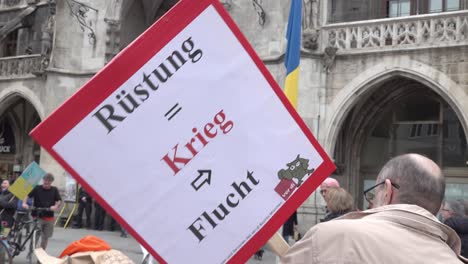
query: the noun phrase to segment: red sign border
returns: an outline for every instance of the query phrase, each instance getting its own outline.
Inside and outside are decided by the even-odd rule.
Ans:
[[[227,263],[244,263],[262,246],[267,242],[289,217],[309,196],[321,183],[328,176],[336,169],[334,165],[302,120],[268,70],[223,6],[218,0],[182,0],[149,28],[118,55],[97,74],[58,108],[45,120],[38,125],[30,134],[33,138],[55,158],[69,173],[73,175],[82,186],[116,219],[161,263],[167,262],[115,211],[106,202],[59,154],[54,151],[52,147],[103,101],[108,97],[151,58],[207,8],[212,5],[220,15],[257,66],[288,111],[300,127],[324,161],[302,185],[247,243],[242,246]]]

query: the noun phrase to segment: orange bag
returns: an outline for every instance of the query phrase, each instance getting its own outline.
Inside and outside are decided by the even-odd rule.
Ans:
[[[90,235],[86,236],[79,240],[73,242],[65,248],[63,252],[61,253],[60,258],[64,257],[65,256],[70,256],[75,253],[79,252],[96,251],[103,251],[110,250],[111,248],[109,244],[103,240],[97,237]]]

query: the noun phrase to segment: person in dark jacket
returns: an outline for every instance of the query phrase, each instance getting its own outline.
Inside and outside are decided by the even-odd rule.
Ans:
[[[72,227],[77,228],[81,228],[82,226],[83,210],[86,214],[86,228],[90,229],[91,227],[91,219],[92,203],[92,199],[90,195],[82,188],[84,187],[80,187],[79,190],[79,201],[78,212],[76,216],[76,222],[74,226]]]
[[[0,219],[4,225],[5,226],[9,228],[13,225],[14,221],[14,215],[16,211],[18,200],[8,189],[10,185],[10,184],[9,180],[5,179],[3,179],[1,184],[0,197],[0,209],[1,215]]]
[[[95,224],[94,229],[100,231],[102,231],[104,228],[104,221],[106,213],[103,207],[95,200],[94,199],[95,217]]]
[[[450,227],[457,233],[461,240],[461,251],[460,255],[466,258],[468,258],[468,219],[467,215],[462,217],[450,217],[443,223]]]
[[[444,202],[441,211],[442,217],[445,224],[453,229],[457,233],[461,240],[461,251],[460,255],[468,259],[468,216],[465,215],[465,209],[462,203],[458,201],[449,200]]]
[[[298,223],[297,216],[297,212],[295,211],[283,225],[282,234],[283,237],[288,244],[289,244],[289,238],[290,236],[294,236],[294,232],[297,228]]]

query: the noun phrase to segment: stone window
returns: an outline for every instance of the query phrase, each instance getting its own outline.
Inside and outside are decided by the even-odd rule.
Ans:
[[[460,0],[429,0],[429,13],[434,13],[451,11],[455,11],[460,9]]]
[[[329,2],[328,19],[329,23],[335,23],[355,21],[360,21],[373,19],[402,17],[407,16],[432,13],[447,12],[466,9],[466,5],[465,1],[457,0],[363,0],[359,1],[341,0],[330,0]]]
[[[387,6],[388,13],[388,17],[396,17],[409,16],[411,13],[411,1],[409,0],[390,0],[392,1],[388,1],[388,8]]]
[[[1,56],[4,57],[16,56],[17,55],[18,41],[18,30],[15,30],[6,36],[3,42],[0,47],[1,51]]]

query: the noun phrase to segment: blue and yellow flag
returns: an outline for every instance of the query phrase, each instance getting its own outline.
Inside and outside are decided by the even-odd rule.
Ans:
[[[291,0],[291,5],[286,36],[287,40],[287,46],[285,58],[286,74],[285,87],[284,91],[289,100],[294,107],[297,108],[298,91],[299,69],[300,53],[301,43],[302,9],[302,0]]]
[[[19,178],[15,181],[13,185],[10,186],[8,190],[21,200],[23,200],[42,179],[46,173],[37,163],[33,161],[23,172]]]

